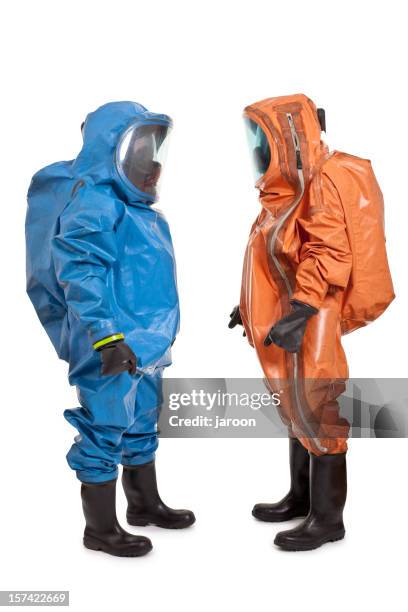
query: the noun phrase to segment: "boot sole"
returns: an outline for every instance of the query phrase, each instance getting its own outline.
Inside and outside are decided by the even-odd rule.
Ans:
[[[297,552],[314,550],[320,547],[325,544],[342,540],[345,536],[345,532],[341,532],[325,538],[318,543],[314,545],[305,545],[303,546],[294,544],[274,544],[282,550],[292,552]]]
[[[165,529],[182,529],[187,528],[194,524],[195,519],[189,522],[185,523],[181,525],[170,525],[163,523],[151,521],[147,519],[142,518],[138,518],[127,516],[127,521],[129,525],[134,526],[140,527],[152,525]]]
[[[106,546],[102,543],[92,538],[84,538],[83,543],[86,548],[95,551],[100,551],[109,554],[113,556],[122,557],[139,557],[145,555],[151,551],[153,547],[150,544],[150,547],[143,550],[131,552],[123,553],[114,552],[112,549]]]
[[[269,517],[265,518],[258,516],[254,513],[252,513],[252,516],[257,520],[263,522],[272,523],[285,522],[298,518],[305,518],[307,515],[309,510],[305,511],[305,512],[288,516],[276,517]]]

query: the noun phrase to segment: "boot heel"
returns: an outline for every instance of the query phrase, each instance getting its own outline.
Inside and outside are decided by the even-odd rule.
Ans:
[[[342,529],[333,534],[328,541],[331,542],[339,541],[345,537],[345,529]]]
[[[145,519],[137,517],[134,517],[127,515],[127,521],[129,525],[136,526],[147,526],[149,523],[149,521]]]
[[[86,537],[84,537],[83,542],[84,546],[89,549],[91,550],[98,551],[102,550],[101,544],[96,540],[92,538]]]

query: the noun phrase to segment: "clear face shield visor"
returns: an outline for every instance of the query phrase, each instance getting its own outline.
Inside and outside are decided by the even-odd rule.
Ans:
[[[271,153],[269,144],[265,133],[262,128],[248,117],[244,117],[244,120],[251,159],[254,173],[255,183],[266,173],[271,161]]]
[[[117,163],[119,172],[140,191],[156,198],[159,192],[161,178],[163,165],[167,154],[169,136],[171,129],[170,125],[154,124],[143,124],[138,126],[135,126],[127,131],[119,144],[117,155]]]

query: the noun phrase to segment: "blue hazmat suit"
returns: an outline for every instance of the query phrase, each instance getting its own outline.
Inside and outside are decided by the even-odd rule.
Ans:
[[[155,156],[172,124],[169,116],[150,113],[141,105],[131,102],[108,103],[87,116],[83,129],[83,147],[76,160],[55,163],[39,171],[33,178],[29,190],[26,226],[27,262],[27,291],[39,318],[60,358],[69,362],[69,382],[77,387],[80,408],[65,410],[64,417],[80,432],[66,458],[81,481],[92,483],[103,482],[117,478],[117,464],[138,465],[152,461],[157,447],[157,422],[161,399],[162,370],[171,363],[171,346],[179,329],[179,309],[174,252],[168,225],[162,213],[151,206],[157,198],[155,177],[142,180],[144,168],[129,169],[129,149],[138,158],[145,156],[148,137],[151,156]],[[137,355],[137,372],[133,377],[126,372],[112,376],[101,376],[101,358],[92,345],[114,334],[124,334],[124,340]],[[160,162],[153,161],[155,172],[161,170]]]

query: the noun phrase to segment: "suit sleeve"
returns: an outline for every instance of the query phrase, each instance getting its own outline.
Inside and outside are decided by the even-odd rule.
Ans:
[[[59,232],[53,240],[52,251],[55,270],[58,281],[63,289],[67,305],[74,316],[87,328],[92,343],[108,336],[121,332],[109,279],[109,273],[118,256],[117,248],[116,227],[118,216],[115,200],[86,187],[81,189],[65,209],[60,218]]]
[[[325,297],[330,286],[346,288],[349,280],[352,264],[352,255],[347,234],[343,207],[338,192],[330,178],[324,173],[320,173],[313,178],[310,188],[310,199],[307,213],[304,218],[298,219],[301,234],[304,238],[300,253],[300,261],[296,274],[296,287],[292,298],[300,301],[319,309]]]

